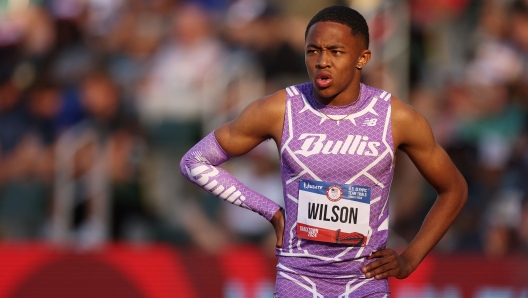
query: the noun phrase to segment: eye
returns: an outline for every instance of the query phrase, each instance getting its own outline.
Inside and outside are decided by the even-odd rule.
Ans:
[[[332,53],[335,55],[339,55],[343,54],[343,52],[338,50],[332,50]]]
[[[313,49],[309,49],[305,52],[308,54],[314,54],[318,52],[318,50]]]

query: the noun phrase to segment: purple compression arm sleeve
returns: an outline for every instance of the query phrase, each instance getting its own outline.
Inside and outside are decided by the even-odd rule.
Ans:
[[[186,178],[214,195],[228,202],[248,209],[258,213],[270,221],[275,213],[279,210],[280,206],[271,200],[247,187],[226,171],[218,166],[230,158],[219,145],[213,132],[204,138],[186,153],[182,159],[180,165],[181,172]]]

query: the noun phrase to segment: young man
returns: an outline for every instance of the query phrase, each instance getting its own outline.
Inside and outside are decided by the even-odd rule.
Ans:
[[[271,221],[277,235],[278,273],[276,283],[276,297],[389,297],[388,277],[405,278],[412,272],[446,232],[466,202],[467,188],[465,181],[446,153],[435,141],[430,127],[425,118],[412,108],[386,92],[360,83],[361,70],[370,60],[368,27],[364,18],[355,10],[345,7],[336,6],[323,9],[308,24],[305,37],[305,59],[310,82],[290,87],[252,103],[233,121],[222,126],[202,140],[186,154],[181,163],[182,173],[190,180],[212,193],[229,202],[257,212]],[[439,195],[416,237],[400,255],[386,247],[388,232],[388,196],[394,170],[394,149],[403,150]],[[217,166],[231,157],[243,155],[266,139],[273,139],[279,149],[286,213],[270,200],[247,188],[226,172]]]

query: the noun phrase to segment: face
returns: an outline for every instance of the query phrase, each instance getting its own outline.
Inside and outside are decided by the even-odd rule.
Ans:
[[[357,67],[359,66],[364,67],[369,60],[371,55],[370,51],[366,49],[364,44],[360,38],[352,35],[351,30],[348,26],[333,22],[318,22],[309,29],[306,39],[305,46],[305,61],[308,74],[316,92],[316,97],[321,101],[327,103],[331,101],[341,104],[346,104],[355,101],[359,87],[360,71]]]
[[[109,119],[118,112],[120,101],[119,95],[115,86],[110,79],[103,77],[95,77],[86,79],[83,84],[82,92],[83,98],[82,96],[83,103],[88,111],[97,118],[105,119]]]

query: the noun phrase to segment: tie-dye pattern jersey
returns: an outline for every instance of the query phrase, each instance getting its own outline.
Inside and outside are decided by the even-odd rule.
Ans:
[[[361,83],[359,102],[340,107],[325,106],[315,101],[312,82],[286,88],[287,94],[285,119],[280,149],[281,159],[281,168],[286,214],[283,248],[276,250],[279,260],[277,282],[277,297],[305,297],[296,293],[295,287],[311,294],[306,297],[346,297],[353,292],[350,297],[361,297],[371,293],[388,293],[388,284],[386,280],[366,279],[361,271],[361,267],[366,264],[366,257],[376,250],[385,248],[388,234],[388,197],[394,171],[393,167],[394,155],[391,127],[391,94]],[[297,238],[297,221],[300,180],[310,180],[352,185],[359,185],[370,188],[370,215],[369,226],[365,245],[357,247],[344,244],[321,242]],[[336,284],[342,284],[342,290]]]

